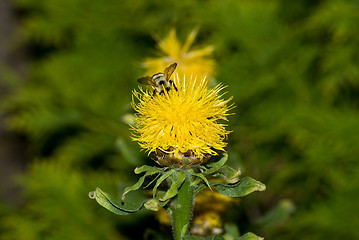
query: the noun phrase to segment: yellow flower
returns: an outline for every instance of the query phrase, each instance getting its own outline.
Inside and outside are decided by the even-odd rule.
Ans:
[[[223,229],[223,221],[222,217],[234,203],[238,203],[238,199],[222,195],[215,191],[209,189],[205,189],[196,195],[196,199],[194,213],[193,225],[191,229],[191,233],[197,235],[203,236],[208,235],[218,234],[222,233]]]
[[[191,48],[195,39],[197,34],[197,30],[193,30],[188,36],[184,44],[182,45],[177,38],[176,32],[173,28],[166,37],[158,42],[158,47],[160,51],[160,57],[156,58],[146,58],[143,63],[143,65],[147,70],[147,75],[152,75],[162,71],[166,67],[172,63],[176,62],[178,65],[177,72],[180,77],[187,76],[195,75],[200,78],[205,76],[209,77],[213,76],[214,72],[215,63],[211,56],[214,49],[211,45],[204,48],[193,50]]]
[[[196,213],[201,214],[206,213],[204,212],[212,211],[218,213],[223,213],[227,211],[232,204],[238,201],[238,199],[229,197],[221,194],[215,191],[213,191],[209,189],[206,189],[202,191],[196,197]]]
[[[226,144],[225,140],[229,132],[225,128],[225,124],[219,123],[220,120],[227,120],[228,112],[233,107],[227,103],[233,98],[222,100],[223,94],[219,94],[224,87],[219,85],[212,89],[206,88],[207,82],[206,78],[197,79],[190,77],[189,79],[181,78],[177,75],[174,79],[177,91],[172,87],[168,92],[166,91],[162,94],[152,94],[152,92],[142,90],[133,92],[134,98],[131,104],[137,113],[135,116],[135,124],[131,125],[133,132],[133,140],[138,141],[141,147],[150,153],[155,153],[160,164],[170,167],[174,162],[182,165],[180,166],[197,164],[206,161],[210,155],[217,155],[216,150],[224,151]]]

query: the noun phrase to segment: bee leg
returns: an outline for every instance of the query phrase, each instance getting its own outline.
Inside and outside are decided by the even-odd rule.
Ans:
[[[169,84],[172,84],[175,90],[178,91],[178,90],[175,84],[172,80],[168,81],[171,83]]]

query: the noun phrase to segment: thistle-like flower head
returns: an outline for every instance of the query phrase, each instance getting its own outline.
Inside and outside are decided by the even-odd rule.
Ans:
[[[155,153],[160,164],[166,166],[171,166],[175,164],[185,167],[200,163],[205,161],[212,155],[216,155],[218,150],[223,151],[226,144],[225,140],[229,132],[225,128],[226,125],[220,121],[227,121],[228,112],[233,107],[227,103],[232,99],[222,100],[223,94],[220,94],[224,87],[219,85],[212,89],[207,89],[207,82],[205,77],[198,79],[192,77],[188,78],[179,78],[177,74],[174,79],[177,90],[173,87],[167,92],[160,94],[154,94],[149,91],[142,90],[133,92],[134,97],[132,103],[133,108],[136,109],[135,122],[132,126],[133,134],[133,140],[138,141],[141,147],[150,153]]]

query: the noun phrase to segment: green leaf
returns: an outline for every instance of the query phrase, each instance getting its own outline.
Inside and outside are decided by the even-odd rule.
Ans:
[[[195,173],[193,169],[191,169],[189,170],[192,175],[195,176],[196,176],[203,180],[210,189],[211,189],[210,184],[205,176],[201,173]],[[195,185],[199,184],[198,183],[195,179],[194,184]]]
[[[213,183],[214,188],[220,193],[227,196],[232,197],[243,197],[255,191],[264,191],[267,187],[262,183],[249,177],[246,177],[236,183],[232,184]]]
[[[248,233],[244,235],[237,240],[263,240],[264,238],[258,236],[252,233]]]
[[[164,197],[159,200],[161,201],[165,201],[177,195],[179,187],[181,186],[184,181],[186,177],[186,176],[185,172],[181,171],[180,171],[177,176],[177,179],[174,181],[172,183],[169,189],[166,193]]]
[[[96,200],[100,205],[112,212],[119,215],[126,215],[132,213],[133,213],[141,209],[145,201],[137,202],[125,203],[117,200],[113,197],[99,188],[98,189],[97,187],[95,191],[89,193],[89,197]]]
[[[135,174],[139,174],[145,172],[149,172],[151,176],[152,175],[156,173],[162,172],[163,170],[163,168],[161,168],[150,166],[144,165],[140,167],[138,167],[134,170]]]
[[[217,176],[217,175],[223,178],[228,179],[232,179],[240,175],[240,170],[237,170],[230,167],[226,165],[224,166],[218,170],[218,174],[217,172],[215,176]]]
[[[147,201],[144,205],[145,208],[152,211],[158,211],[159,207],[159,202],[158,200],[154,198],[155,199],[151,199]]]
[[[174,172],[174,169],[170,169],[170,170],[164,173],[157,181],[153,189],[153,197],[155,197],[156,196],[156,192],[159,185]]]
[[[125,196],[128,192],[133,191],[139,189],[142,185],[144,181],[146,176],[148,175],[146,173],[144,176],[140,177],[138,181],[133,185],[130,187],[126,187],[122,196],[122,200],[126,199],[125,198]]]
[[[201,191],[206,188],[207,188],[207,185],[205,184],[202,184],[198,185],[199,186],[195,189],[195,193],[194,194],[196,195]],[[210,185],[213,185],[213,182],[210,182]]]
[[[92,192],[89,193],[89,197],[92,199],[96,199],[96,200],[100,205],[114,213],[120,215],[125,215],[136,212],[143,208],[143,205],[147,210],[157,211],[159,206],[163,207],[164,206],[168,203],[168,199],[167,201],[159,201],[159,198],[164,196],[166,194],[163,192],[159,192],[157,198],[152,199],[144,201],[127,203],[116,200],[114,197],[98,188],[96,188],[96,190]]]
[[[168,202],[170,200],[164,201],[159,201],[159,199],[164,197],[165,196],[165,192],[161,191],[162,192],[158,192],[157,197],[149,200],[145,203],[144,202],[144,207],[148,210],[154,211],[158,211],[158,207],[161,206],[161,207],[165,206]]]
[[[183,236],[187,235],[189,229],[188,228],[189,226],[189,222],[183,226],[181,232],[181,236]]]
[[[209,168],[209,169],[203,172],[203,174],[208,175],[208,174],[212,174],[216,172],[227,162],[228,158],[228,154],[225,153],[223,157],[217,162],[216,162],[206,165],[211,168]]]

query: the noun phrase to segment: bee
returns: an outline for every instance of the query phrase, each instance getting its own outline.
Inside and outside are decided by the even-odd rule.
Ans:
[[[166,68],[165,68],[163,73],[158,73],[153,75],[152,77],[148,76],[137,79],[138,82],[145,85],[150,85],[155,88],[154,89],[153,95],[157,94],[155,93],[163,94],[165,89],[168,93],[171,87],[171,84],[177,92],[177,89],[174,83],[170,78],[177,66],[177,63],[174,63],[172,64]]]

